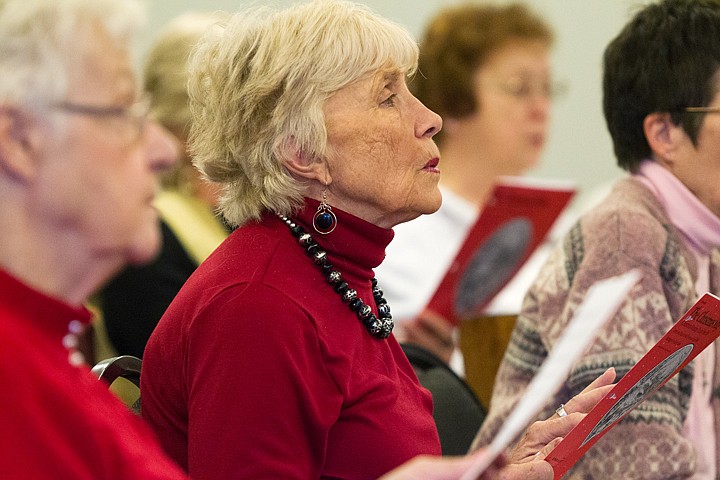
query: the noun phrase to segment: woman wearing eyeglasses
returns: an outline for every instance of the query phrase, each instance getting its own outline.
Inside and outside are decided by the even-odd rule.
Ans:
[[[552,95],[558,91],[551,77],[549,54],[553,41],[553,32],[546,22],[522,4],[502,5],[462,5],[443,9],[431,20],[420,43],[419,73],[409,86],[422,102],[442,116],[444,123],[442,132],[435,137],[443,158],[443,174],[440,183],[444,203],[437,213],[397,227],[386,260],[378,270],[378,277],[383,283],[387,297],[393,304],[399,339],[423,346],[448,362],[454,349],[453,329],[447,321],[422,311],[436,288],[478,214],[497,177],[503,175],[520,175],[538,162],[546,140]]]

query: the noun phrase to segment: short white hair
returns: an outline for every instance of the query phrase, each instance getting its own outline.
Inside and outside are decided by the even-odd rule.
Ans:
[[[190,138],[190,150],[197,167],[211,180],[224,186],[219,208],[231,225],[240,225],[251,219],[257,219],[266,211],[291,214],[303,205],[303,185],[291,176],[283,165],[283,158],[294,149],[319,158],[325,155],[327,136],[323,113],[324,102],[336,91],[369,74],[388,68],[411,75],[417,67],[418,45],[406,29],[371,12],[367,7],[340,0],[316,0],[280,10],[263,7],[252,7],[233,16],[225,26],[210,29],[199,43],[190,64],[189,94],[193,119]]]
[[[104,27],[114,40],[129,47],[130,40],[145,19],[143,5],[137,0],[0,0],[0,84],[0,103],[24,105],[46,104],[63,100],[69,88],[68,82],[70,69],[79,56],[78,48],[87,41],[87,30],[96,24]]]

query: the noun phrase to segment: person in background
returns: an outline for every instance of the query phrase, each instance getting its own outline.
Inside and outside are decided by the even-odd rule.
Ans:
[[[156,212],[152,205],[157,186],[156,175],[173,164],[178,153],[171,136],[147,116],[147,106],[140,101],[129,52],[130,40],[142,18],[142,8],[132,0],[0,0],[0,133],[0,320],[0,421],[1,479],[68,479],[77,480],[178,479],[186,477],[165,455],[149,429],[92,376],[78,348],[78,339],[92,318],[83,305],[91,293],[125,264],[147,262],[156,252],[160,241]]]
[[[552,78],[549,57],[553,39],[552,29],[545,21],[523,4],[513,3],[507,5],[463,4],[442,9],[430,21],[420,42],[419,74],[410,83],[411,90],[422,102],[442,116],[444,123],[443,130],[436,138],[441,152],[443,172],[440,184],[443,200],[441,208],[435,213],[395,227],[395,239],[387,248],[387,258],[376,272],[388,300],[393,304],[399,340],[422,346],[449,363],[456,346],[454,327],[446,320],[424,309],[450,265],[499,176],[520,175],[538,163],[545,144],[552,97],[558,90]],[[456,355],[451,364],[458,371],[463,372],[462,358]]]
[[[238,227],[190,276],[154,330],[145,351],[141,384],[144,418],[151,424],[167,451],[193,477],[205,479],[254,478],[377,478],[416,456],[441,454],[429,391],[424,390],[394,336],[390,309],[373,277],[373,269],[382,261],[396,225],[439,208],[439,154],[432,137],[441,129],[442,120],[409,92],[405,79],[417,69],[418,46],[405,29],[352,2],[320,0],[281,9],[259,7],[242,10],[221,27],[209,29],[192,56],[189,86],[192,120],[190,148],[195,163],[207,178],[222,185],[220,207],[228,223]],[[525,440],[509,458],[513,478],[550,478],[552,473],[543,456],[600,397],[614,377],[604,374],[595,388],[576,399],[575,417],[553,418],[531,426]]]
[[[102,319],[110,341],[117,354],[142,357],[148,338],[162,315],[182,285],[199,264],[224,240],[228,232],[222,221],[214,212],[217,202],[217,187],[201,178],[200,174],[192,164],[186,148],[191,119],[187,91],[187,65],[191,49],[206,29],[223,17],[221,13],[190,12],[175,18],[163,29],[150,49],[145,62],[143,89],[150,102],[151,114],[176,137],[183,155],[174,168],[162,176],[162,189],[154,201],[161,218],[162,247],[156,259],[145,265],[129,266],[107,284],[99,294],[98,301]]]
[[[603,108],[618,164],[630,174],[617,182],[608,197],[579,220],[559,243],[529,291],[495,383],[490,411],[476,444],[487,444],[517,403],[521,393],[546,357],[589,287],[596,281],[634,269],[642,271],[642,279],[570,374],[563,387],[543,410],[550,413],[562,399],[584,388],[597,372],[613,365],[621,378],[672,326],[704,292],[720,293],[720,87],[720,2],[713,0],[667,0],[645,5],[608,45],[604,53]],[[720,391],[718,340],[622,420],[588,451],[566,478],[715,479],[718,475]]]

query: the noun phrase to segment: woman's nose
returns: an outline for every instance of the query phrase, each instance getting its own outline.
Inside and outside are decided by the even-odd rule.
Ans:
[[[173,135],[159,123],[149,119],[146,129],[146,139],[147,157],[151,167],[154,172],[160,172],[168,169],[176,163],[180,156],[180,143],[174,135]]]
[[[442,118],[437,114],[423,105],[422,103],[418,101],[421,109],[421,114],[419,115],[419,119],[416,125],[416,134],[418,138],[423,137],[427,137],[431,138],[442,129]]]

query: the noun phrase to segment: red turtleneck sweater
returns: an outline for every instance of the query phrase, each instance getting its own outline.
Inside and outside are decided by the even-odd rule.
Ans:
[[[91,320],[87,309],[73,307],[36,291],[0,269],[0,450],[2,457],[0,464],[0,478],[30,480],[151,480],[185,479],[185,475],[164,454],[149,429],[109,392],[107,387],[90,374],[87,366],[71,366],[68,362],[68,352],[62,343],[70,321],[77,320],[86,324]]]
[[[256,478],[311,479],[318,478],[366,479],[380,476],[418,454],[440,454],[440,446],[432,414],[431,395],[419,385],[411,366],[393,336],[384,341],[373,338],[329,284],[281,219],[268,214],[258,223],[250,223],[236,230],[192,275],[159,323],[145,351],[142,378],[143,412],[169,453],[197,480]],[[335,209],[339,227],[325,237],[315,233],[310,223],[319,203],[306,198],[307,208],[296,219],[327,253],[329,260],[377,315],[370,284],[374,269],[382,260],[393,233]]]

